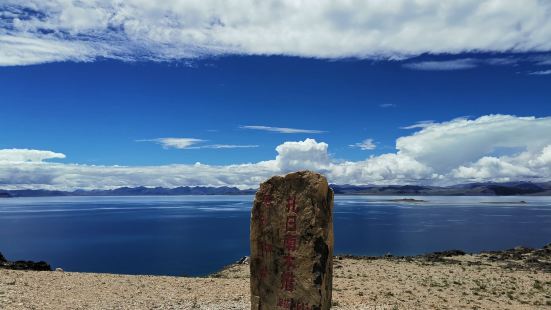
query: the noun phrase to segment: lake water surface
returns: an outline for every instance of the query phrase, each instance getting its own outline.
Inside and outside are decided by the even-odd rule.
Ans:
[[[44,260],[67,271],[100,272],[131,274],[204,275],[215,271],[249,253],[249,220],[253,196],[142,196],[138,197],[61,197],[0,199],[0,251],[9,259]],[[551,241],[551,197],[414,197],[428,202],[420,203],[398,203],[389,200],[400,197],[360,196],[336,196],[334,210],[335,254],[381,255],[388,253],[399,255],[412,255],[441,250],[452,249],[475,251],[510,248],[519,245],[540,247]],[[528,204],[506,203],[523,200]],[[482,202],[503,202],[499,204],[488,204]]]

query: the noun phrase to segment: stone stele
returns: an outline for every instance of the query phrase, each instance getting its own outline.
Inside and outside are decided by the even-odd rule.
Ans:
[[[333,226],[332,222],[333,192],[329,187],[326,178],[319,174],[308,171],[300,171],[283,176],[275,176],[261,184],[257,192],[251,214],[250,238],[251,256],[250,264],[251,278],[251,309],[292,309],[297,310],[330,309],[332,292],[333,250]]]

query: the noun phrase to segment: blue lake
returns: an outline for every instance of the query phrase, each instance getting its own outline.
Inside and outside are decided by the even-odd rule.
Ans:
[[[100,272],[131,274],[204,275],[215,271],[249,253],[249,220],[253,196],[155,196],[151,197],[73,197],[17,198],[0,200],[0,251],[9,259],[44,260],[67,271]],[[382,255],[389,252],[396,255],[412,255],[447,249],[474,251],[510,248],[519,245],[540,247],[551,241],[551,197],[414,197],[428,201],[421,203],[396,203],[388,200],[400,197],[355,196],[336,196],[334,210],[335,254]],[[528,204],[505,203],[523,200]],[[501,204],[485,204],[483,202],[506,202]]]

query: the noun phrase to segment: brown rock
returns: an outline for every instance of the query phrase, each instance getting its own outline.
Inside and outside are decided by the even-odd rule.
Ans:
[[[331,305],[333,259],[333,226],[332,222],[333,192],[328,186],[327,180],[321,175],[307,171],[302,171],[283,176],[276,176],[261,184],[257,192],[251,214],[251,256],[250,260],[251,280],[251,309],[294,309],[298,310],[329,309]]]

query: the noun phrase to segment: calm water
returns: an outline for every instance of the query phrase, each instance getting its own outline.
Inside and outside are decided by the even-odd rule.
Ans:
[[[0,199],[0,251],[9,259],[47,260],[53,267],[61,267],[68,271],[99,272],[134,274],[201,275],[215,271],[249,253],[248,235],[249,231],[249,215],[253,196],[172,196],[168,197],[73,197]],[[368,255],[381,255],[388,252],[398,255],[409,255],[455,248],[470,251],[510,248],[519,245],[538,247],[551,241],[551,197],[415,197],[429,202],[420,204],[389,202],[394,197],[377,197],[337,196],[334,210],[335,252]],[[484,201],[516,201],[525,200],[529,204],[483,204]]]

